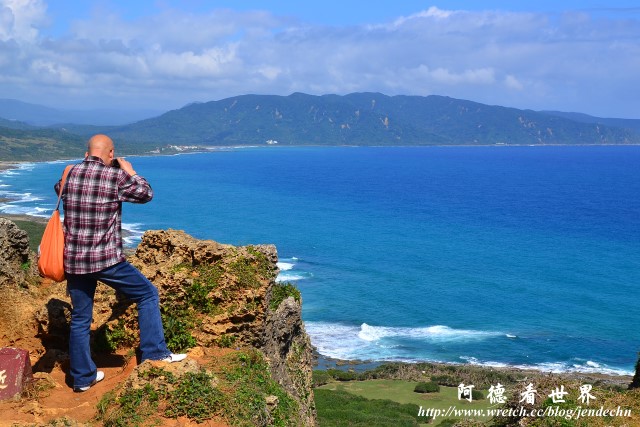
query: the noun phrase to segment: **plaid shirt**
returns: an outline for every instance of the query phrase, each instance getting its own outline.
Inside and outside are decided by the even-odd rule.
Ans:
[[[98,157],[89,156],[81,163],[73,167],[68,176],[62,195],[64,210],[65,243],[64,254],[64,262],[65,272],[72,274],[86,274],[99,271],[126,260],[122,250],[121,217],[122,202],[145,203],[152,199],[154,193],[147,181],[139,175],[131,176],[121,169],[108,166]],[[59,182],[54,188],[59,191]]]

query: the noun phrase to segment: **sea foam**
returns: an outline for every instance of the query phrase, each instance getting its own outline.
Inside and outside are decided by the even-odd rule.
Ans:
[[[406,338],[432,341],[433,342],[452,341],[463,340],[461,341],[480,340],[488,337],[503,335],[499,332],[456,329],[443,325],[438,325],[427,327],[418,328],[402,327],[393,327],[373,326],[363,323],[358,334],[360,338],[366,341],[376,341],[386,337],[397,338],[401,337]]]

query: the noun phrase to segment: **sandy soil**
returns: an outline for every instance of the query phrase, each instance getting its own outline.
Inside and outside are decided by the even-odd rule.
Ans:
[[[58,364],[49,372],[40,372],[34,374],[36,389],[45,389],[41,391],[36,391],[20,399],[0,402],[0,426],[47,425],[54,420],[68,419],[83,425],[98,426],[102,423],[96,420],[97,406],[102,397],[125,380],[136,366],[136,358],[128,358],[125,354],[98,355],[94,359],[99,370],[105,371],[105,379],[95,385],[87,391],[80,393],[73,392],[68,375],[68,363]],[[226,423],[221,420],[211,420],[198,424],[186,418],[163,419],[160,427],[185,427],[190,426],[227,427]],[[213,357],[218,357],[213,353],[205,354],[201,349],[194,349],[188,356],[202,364],[210,363]],[[166,362],[157,362],[159,367]]]

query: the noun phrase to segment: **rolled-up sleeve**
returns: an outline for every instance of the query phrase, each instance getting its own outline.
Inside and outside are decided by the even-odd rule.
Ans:
[[[137,174],[132,176],[121,170],[121,173],[119,177],[118,194],[119,201],[137,203],[146,203],[152,200],[153,196],[153,191],[150,185],[145,178]]]

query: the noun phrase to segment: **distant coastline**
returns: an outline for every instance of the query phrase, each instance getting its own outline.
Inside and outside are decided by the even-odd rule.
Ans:
[[[257,144],[243,144],[214,146],[210,145],[185,146],[173,145],[170,149],[162,150],[152,150],[140,153],[125,153],[120,157],[142,157],[171,156],[243,149],[270,149],[303,148],[325,148],[329,149],[342,147],[353,148],[414,148],[437,147],[441,148],[470,147],[497,147],[501,148],[514,147],[629,147],[640,146],[640,143],[575,143],[571,144],[557,143],[530,144],[524,143],[460,144],[401,144],[392,146],[381,144],[337,144],[333,145],[317,144],[281,144],[277,145]],[[59,157],[47,159],[29,160],[20,160],[9,157],[0,161],[0,171],[18,168],[22,164],[50,163],[81,160],[81,157]]]
[[[599,383],[626,388],[632,382],[633,376],[629,375],[617,375],[602,373],[564,372],[551,372],[535,369],[527,369],[509,366],[499,367],[491,367],[473,364],[459,364],[425,361],[412,363],[404,362],[366,360],[344,360],[327,357],[314,350],[314,369],[320,370],[335,369],[346,371],[362,372],[377,368],[382,365],[390,364],[405,365],[412,367],[418,366],[424,364],[448,371],[453,371],[472,368],[486,373],[495,372],[508,373],[525,376],[531,379],[545,377],[551,375],[561,378]]]

